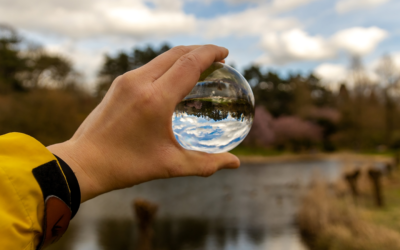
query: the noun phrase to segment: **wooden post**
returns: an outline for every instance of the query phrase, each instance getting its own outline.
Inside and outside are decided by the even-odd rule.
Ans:
[[[393,172],[393,167],[394,163],[390,162],[386,162],[388,163],[385,163],[385,173],[387,176],[391,176],[392,170]]]
[[[154,220],[158,207],[157,205],[142,199],[136,199],[133,203],[136,218],[138,222],[139,236],[138,246],[137,250],[152,250],[152,243],[153,231],[152,224]]]
[[[383,207],[384,203],[383,199],[382,188],[380,180],[382,175],[381,171],[376,169],[369,169],[368,174],[372,184],[373,188],[373,193],[375,201],[375,204],[379,207]]]
[[[357,203],[357,198],[359,194],[357,185],[357,181],[360,175],[360,170],[358,169],[355,170],[346,174],[345,175],[345,179],[347,182],[349,186],[354,202]]]
[[[400,154],[397,150],[395,153],[394,160],[394,167],[396,170],[399,166],[400,162]]]

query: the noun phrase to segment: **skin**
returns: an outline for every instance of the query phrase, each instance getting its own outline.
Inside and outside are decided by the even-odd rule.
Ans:
[[[213,62],[224,61],[228,54],[228,49],[212,45],[202,46],[178,46],[166,52],[140,68],[126,73],[116,78],[102,101],[91,113],[81,125],[71,139],[62,143],[49,146],[50,151],[63,159],[74,171],[79,183],[81,191],[81,203],[106,192],[133,186],[150,180],[186,176],[210,176],[218,170],[224,168],[238,168],[240,164],[239,159],[230,153],[212,154],[186,150],[179,145],[174,136],[172,128],[172,115],[176,105],[188,94],[195,85],[202,72],[210,66]]]

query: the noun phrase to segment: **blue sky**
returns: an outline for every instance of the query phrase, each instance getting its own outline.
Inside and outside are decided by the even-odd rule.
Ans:
[[[24,0],[0,0],[0,22],[10,24],[31,40],[41,44],[54,53],[62,54],[72,60],[78,71],[85,75],[88,83],[94,82],[96,74],[101,64],[104,53],[115,53],[121,50],[129,50],[136,46],[151,44],[156,47],[166,40],[172,45],[212,43],[227,47],[231,52],[226,62],[233,63],[240,70],[255,62],[265,69],[273,69],[283,75],[299,72],[305,74],[314,72],[331,86],[347,78],[350,58],[355,55],[360,56],[371,79],[379,80],[374,70],[381,56],[386,53],[391,54],[400,72],[400,16],[400,1],[396,0],[235,0],[74,0],[67,1],[55,0],[43,0],[39,2]]]

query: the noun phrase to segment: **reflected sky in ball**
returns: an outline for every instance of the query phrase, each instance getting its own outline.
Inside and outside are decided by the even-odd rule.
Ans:
[[[218,121],[192,115],[188,115],[185,113],[181,113],[181,114],[173,116],[173,129],[176,139],[184,148],[194,150],[210,153],[217,153],[229,151],[238,145],[246,136],[249,132],[251,127],[252,121],[248,119],[238,120],[230,115],[225,119]]]

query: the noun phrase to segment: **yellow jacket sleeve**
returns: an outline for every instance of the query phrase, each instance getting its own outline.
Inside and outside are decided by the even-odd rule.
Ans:
[[[70,197],[71,193],[64,173],[57,158],[40,143],[32,137],[19,133],[11,133],[0,136],[0,249],[20,250],[31,250],[40,249],[60,238],[68,226],[71,215],[71,202]],[[55,227],[60,216],[64,217],[62,224],[62,230],[51,232]],[[56,189],[64,191],[54,193],[51,192],[49,186],[53,185],[53,179],[57,181]],[[60,173],[57,179],[58,172]]]

